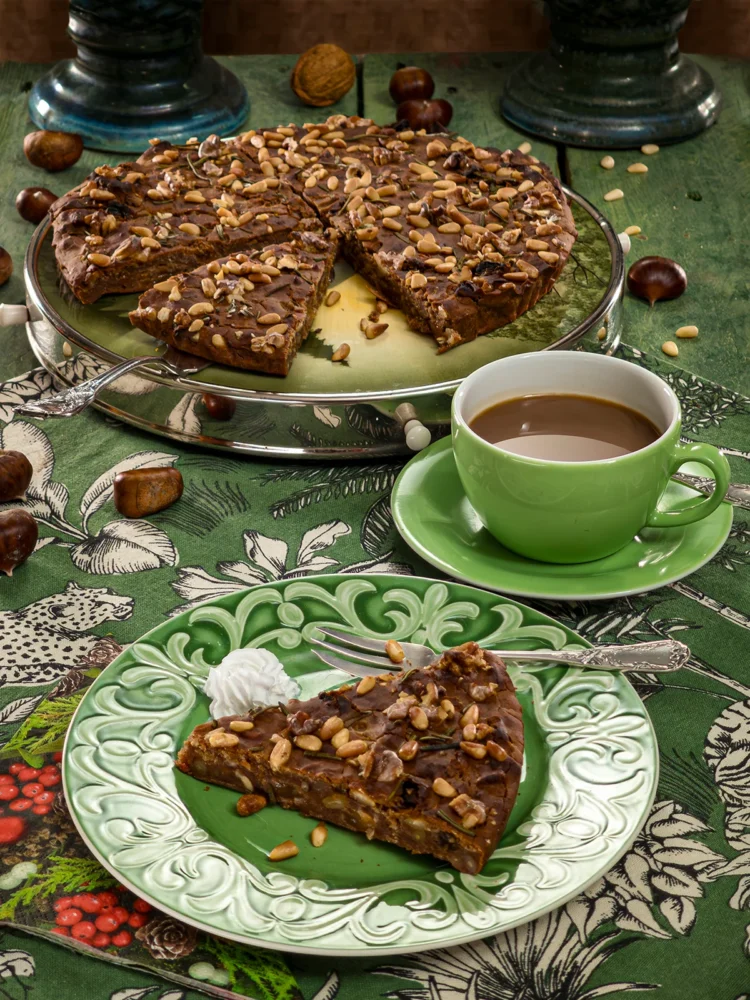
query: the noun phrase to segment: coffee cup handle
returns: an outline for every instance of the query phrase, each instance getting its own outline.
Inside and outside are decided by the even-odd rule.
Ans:
[[[699,462],[712,470],[716,485],[711,495],[686,508],[675,510],[656,510],[652,512],[646,523],[649,527],[675,527],[689,524],[704,518],[715,510],[723,500],[729,484],[730,468],[726,458],[716,447],[702,443],[683,444],[678,442],[675,447],[670,470],[670,477],[684,464],[690,462]]]

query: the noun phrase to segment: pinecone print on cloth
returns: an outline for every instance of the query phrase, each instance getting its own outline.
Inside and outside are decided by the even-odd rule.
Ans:
[[[87,683],[88,679],[83,671],[76,669],[70,669],[58,682],[46,698],[50,701],[67,697],[73,694]]]
[[[147,949],[155,959],[170,961],[176,961],[191,954],[196,946],[197,938],[196,931],[192,928],[167,916],[156,916],[144,926],[138,929],[135,936]]]

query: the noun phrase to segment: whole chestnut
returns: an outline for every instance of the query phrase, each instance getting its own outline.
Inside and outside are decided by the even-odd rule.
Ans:
[[[429,72],[421,68],[413,66],[399,68],[391,78],[389,85],[389,93],[394,103],[398,105],[405,101],[419,99],[425,100],[432,97],[435,87],[434,81]]]
[[[50,172],[55,172],[68,168],[77,162],[83,152],[83,142],[80,135],[57,131],[39,130],[25,136],[23,145],[24,153],[31,164]]]
[[[0,286],[6,283],[11,277],[13,270],[13,264],[11,256],[4,248],[0,246]]]
[[[10,576],[15,568],[24,562],[34,550],[38,537],[38,526],[33,516],[23,509],[15,509],[0,513],[0,571]]]
[[[170,506],[180,498],[183,492],[183,477],[179,471],[171,467],[153,467],[128,470],[118,473],[114,480],[113,498],[116,509],[126,518],[140,518],[160,511]]]
[[[628,288],[632,294],[649,302],[651,307],[658,300],[677,298],[683,294],[687,287],[687,276],[681,265],[671,259],[659,256],[648,256],[640,259],[632,264],[628,272],[627,279]]]
[[[15,205],[20,216],[26,221],[36,224],[42,221],[57,198],[55,194],[47,189],[36,187],[31,187],[21,190],[16,198]]]
[[[424,129],[428,131],[440,131],[449,125],[452,117],[453,109],[450,103],[444,99],[421,100],[414,99],[401,102],[397,109],[397,119],[407,121],[413,130]]]
[[[24,497],[33,474],[33,468],[27,457],[21,452],[10,450],[0,450],[0,503]]]
[[[202,401],[205,408],[209,415],[214,419],[220,421],[228,421],[233,417],[236,410],[236,404],[234,400],[229,397],[208,393],[202,394]]]

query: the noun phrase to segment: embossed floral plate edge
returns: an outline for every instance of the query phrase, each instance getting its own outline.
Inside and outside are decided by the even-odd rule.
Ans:
[[[544,736],[548,757],[545,772],[536,776],[540,797],[512,838],[504,838],[482,875],[468,876],[436,864],[422,876],[341,887],[304,874],[306,846],[301,843],[296,875],[282,865],[255,865],[202,830],[179,795],[172,762],[187,728],[208,715],[201,684],[210,666],[239,645],[267,645],[283,659],[301,659],[316,671],[306,638],[319,623],[338,624],[373,637],[425,642],[439,650],[473,638],[489,647],[572,648],[589,645],[571,630],[519,602],[461,584],[408,576],[336,574],[263,585],[207,602],[157,626],[121,654],[89,688],[72,722],[64,750],[63,774],[66,797],[76,826],[95,857],[123,883],[164,912],[205,931],[248,944],[299,953],[357,956],[388,955],[451,946],[505,931],[560,906],[598,878],[629,848],[647,815],[657,789],[658,759],[655,735],[644,706],[624,676],[601,672],[536,667],[514,671],[514,679]],[[357,843],[357,853],[365,855],[370,845],[356,834],[337,831]],[[274,809],[261,812],[289,819],[297,815]]]

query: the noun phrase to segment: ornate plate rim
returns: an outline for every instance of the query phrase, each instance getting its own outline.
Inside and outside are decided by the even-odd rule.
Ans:
[[[105,857],[80,818],[69,788],[72,767],[71,757],[79,714],[94,691],[105,686],[102,680],[135,646],[166,625],[188,618],[230,596],[240,601],[261,590],[280,591],[292,584],[310,584],[320,580],[357,581],[387,580],[394,587],[415,582],[474,590],[492,598],[499,597],[504,604],[540,617],[548,624],[574,636],[584,648],[592,645],[571,629],[547,615],[514,599],[456,581],[390,574],[333,574],[313,575],[302,580],[282,580],[260,585],[202,602],[149,630],[136,640],[108,666],[87,690],[76,711],[67,732],[63,752],[63,789],[75,827],[93,856],[124,885],[164,913],[203,932],[248,945],[291,953],[337,957],[371,957],[375,955],[389,956],[456,946],[504,932],[533,920],[563,905],[596,881],[629,850],[637,836],[654,802],[658,785],[659,769],[658,745],[652,721],[645,707],[625,675],[603,672],[586,671],[586,675],[607,678],[611,684],[619,677],[631,691],[640,708],[640,715],[646,730],[644,746],[651,759],[644,761],[645,782],[636,790],[640,793],[640,808],[627,836],[618,840],[616,848],[602,858],[600,864],[581,881],[549,901],[520,910],[510,919],[495,926],[472,929],[461,934],[442,937],[438,928],[435,941],[380,947],[373,944],[344,948],[318,943],[314,946],[230,931],[196,917],[161,901],[151,890],[140,885]],[[218,844],[206,834],[203,844]],[[551,690],[563,683],[561,677]],[[573,671],[568,671],[563,677],[571,676]],[[194,828],[200,830],[191,816]],[[240,859],[246,866],[252,863]]]

